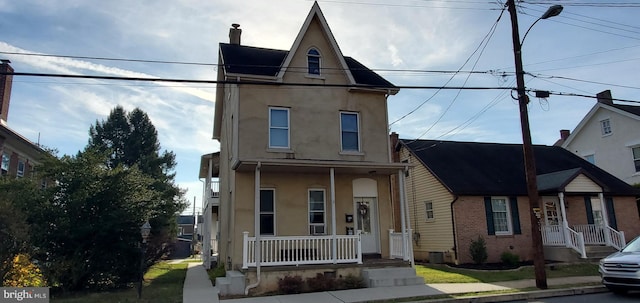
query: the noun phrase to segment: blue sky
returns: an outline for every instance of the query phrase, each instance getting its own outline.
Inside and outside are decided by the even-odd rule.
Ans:
[[[288,50],[314,2],[305,0],[245,0],[241,1],[155,0],[126,1],[70,0],[0,0],[0,53],[0,58],[9,59],[16,72],[214,80],[216,73],[217,54],[218,42],[228,42],[228,29],[233,22],[241,24],[243,45]],[[489,34],[501,13],[503,1],[419,0],[318,1],[344,55],[353,57],[399,86],[422,86],[515,87],[510,16],[506,11]],[[15,77],[8,125],[29,139],[59,150],[61,154],[74,154],[87,144],[89,126],[107,117],[111,109],[119,104],[128,110],[138,107],[147,112],[157,129],[162,147],[177,154],[176,182],[188,191],[186,197],[200,211],[202,184],[198,179],[199,156],[219,150],[217,141],[211,140],[215,89],[213,85],[136,82],[32,77]],[[539,0],[521,3],[519,12],[520,36],[552,4],[563,4],[565,9],[560,16],[538,22],[529,33],[523,46],[524,70],[534,75],[525,77],[527,88],[591,96],[610,88],[615,99],[640,100],[640,20],[640,1]],[[389,121],[395,121],[424,103],[418,110],[390,126],[404,138],[413,138],[513,143],[522,143],[517,104],[510,96],[510,90],[460,90],[405,89],[389,99]],[[533,143],[551,145],[558,139],[560,129],[573,129],[595,103],[593,98],[552,95],[549,99],[532,98],[529,107]],[[8,53],[20,53],[187,62],[204,64],[165,64],[17,55]],[[456,74],[443,71],[466,71]]]

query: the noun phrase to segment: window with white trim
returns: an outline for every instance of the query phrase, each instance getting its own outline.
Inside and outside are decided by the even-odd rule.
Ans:
[[[25,172],[25,166],[26,166],[24,161],[20,160],[18,162],[17,170],[17,174],[16,172],[17,177],[23,177]]]
[[[3,152],[1,159],[1,173],[2,175],[6,175],[8,172],[9,168],[10,158],[8,154],[4,153]]]
[[[260,211],[259,215],[260,233],[262,235],[275,235],[275,189],[260,189]]]
[[[340,112],[341,125],[341,147],[342,151],[347,151],[356,152],[360,151],[359,134],[359,117],[358,113],[352,112]]]
[[[491,203],[493,216],[493,220],[495,232],[496,235],[501,235],[512,234],[511,225],[511,216],[508,201],[506,197],[491,197]]]
[[[308,192],[309,218],[309,231],[310,235],[322,235],[326,234],[325,199],[325,191],[322,189],[310,189]]]
[[[289,141],[290,134],[289,129],[289,108],[271,107],[269,109],[269,148],[290,148]]]
[[[612,133],[612,129],[610,121],[610,119],[605,119],[600,121],[601,127],[601,132],[603,136],[608,135],[609,135]]]
[[[640,146],[638,146],[632,148],[632,152],[635,169],[636,172],[640,172]]]
[[[435,217],[434,218],[433,202],[431,201],[426,201],[425,203],[424,201],[425,209],[425,217],[427,222],[429,222],[434,221]]]
[[[320,75],[320,66],[321,58],[320,54],[318,50],[314,48],[313,48],[308,51],[307,56],[308,70],[308,74],[313,75]]]

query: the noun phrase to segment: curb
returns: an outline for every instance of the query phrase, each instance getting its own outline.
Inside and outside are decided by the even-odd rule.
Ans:
[[[603,286],[587,286],[585,287],[579,287],[562,289],[540,290],[500,295],[495,295],[477,296],[461,298],[431,299],[432,300],[427,299],[418,301],[411,301],[415,303],[423,302],[434,303],[464,303],[462,302],[475,303],[502,302],[511,301],[528,300],[553,297],[557,297],[579,295],[607,292],[610,290]]]

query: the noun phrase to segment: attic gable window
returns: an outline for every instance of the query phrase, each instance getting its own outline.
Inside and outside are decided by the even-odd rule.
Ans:
[[[320,75],[320,54],[317,49],[313,48],[308,51],[307,55],[308,69],[308,74],[313,75]]]
[[[612,129],[611,124],[609,119],[605,119],[600,121],[601,127],[601,131],[603,136],[606,136],[611,134],[612,133]]]

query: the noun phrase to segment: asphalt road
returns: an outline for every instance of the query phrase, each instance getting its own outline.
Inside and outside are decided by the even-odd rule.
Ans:
[[[640,302],[640,291],[636,291],[634,292],[630,292],[624,295],[617,295],[610,292],[600,293],[596,294],[582,295],[559,297],[548,298],[531,300],[525,301],[513,301],[510,303],[570,303],[574,302],[579,303],[610,303],[633,302]]]

